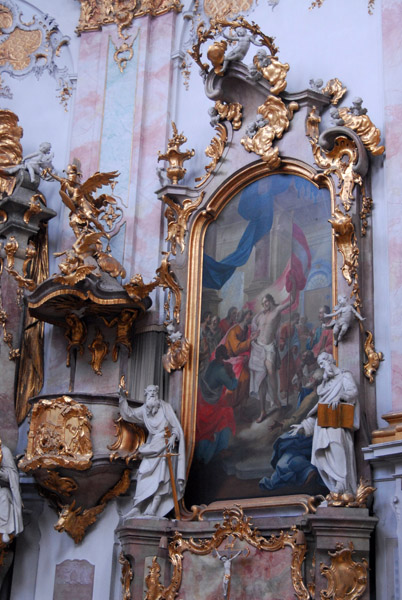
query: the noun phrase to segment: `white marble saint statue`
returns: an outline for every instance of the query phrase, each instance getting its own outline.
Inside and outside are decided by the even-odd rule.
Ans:
[[[148,432],[147,441],[139,447],[139,453],[142,458],[138,473],[135,495],[133,501],[133,508],[126,514],[125,518],[144,516],[165,516],[174,507],[174,493],[171,480],[167,452],[176,455],[171,457],[173,469],[175,473],[175,486],[178,501],[182,498],[185,486],[185,445],[183,431],[179,421],[172,408],[168,403],[158,398],[159,387],[155,385],[149,385],[145,390],[145,403],[140,407],[133,409],[128,406],[125,389],[120,385],[119,405],[122,418],[129,422],[140,424],[145,426]],[[170,435],[166,445],[166,428],[169,428]]]
[[[51,151],[51,144],[48,142],[44,142],[39,145],[39,149],[37,151],[25,156],[20,164],[5,169],[6,173],[13,174],[23,169],[27,169],[32,183],[35,179],[35,175],[40,175],[43,169],[49,168],[53,169],[52,161],[55,155]]]
[[[7,544],[10,540],[12,535],[16,536],[23,530],[22,509],[22,503],[19,484],[19,477],[17,468],[15,464],[13,456],[9,448],[0,443],[1,460],[0,465],[0,533],[2,536],[1,541]]]
[[[358,390],[351,373],[336,366],[333,356],[324,352],[317,357],[317,363],[323,371],[323,382],[316,388],[319,399],[318,403],[308,414],[306,419],[299,424],[291,426],[293,435],[300,433],[309,436],[313,436],[312,453],[311,463],[316,467],[325,484],[331,492],[342,493],[356,493],[357,485],[357,480],[353,436],[353,432],[359,428],[360,418],[359,404],[357,399]],[[317,420],[318,404],[327,404],[334,409],[342,402],[354,405],[354,417],[352,430],[340,427],[319,427]]]
[[[353,317],[361,321],[365,320],[356,310],[348,299],[346,295],[343,294],[338,296],[338,304],[334,306],[333,312],[323,315],[326,317],[336,317],[325,327],[329,328],[333,328],[334,342],[336,347],[345,335],[351,325]]]

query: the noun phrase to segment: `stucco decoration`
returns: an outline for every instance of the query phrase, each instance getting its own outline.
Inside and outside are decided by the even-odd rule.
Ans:
[[[67,67],[65,66],[60,67],[57,63],[63,47],[69,45],[70,37],[62,35],[54,18],[38,11],[27,22],[20,5],[12,0],[1,0],[0,5],[0,96],[7,98],[13,97],[10,87],[5,85],[1,77],[5,73],[13,78],[23,78],[33,74],[38,78],[46,71],[56,80],[58,97],[66,109],[72,92],[72,86]]]

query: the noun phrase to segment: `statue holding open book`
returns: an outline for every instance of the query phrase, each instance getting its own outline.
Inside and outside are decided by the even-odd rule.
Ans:
[[[355,494],[357,487],[357,479],[354,449],[353,432],[359,428],[359,422],[360,412],[358,400],[358,390],[351,373],[336,366],[333,356],[324,352],[317,357],[318,364],[323,371],[323,379],[317,390],[319,400],[317,404],[300,424],[292,425],[292,436],[300,433],[313,437],[311,464],[315,465],[323,481],[330,491],[343,494],[347,492]]]

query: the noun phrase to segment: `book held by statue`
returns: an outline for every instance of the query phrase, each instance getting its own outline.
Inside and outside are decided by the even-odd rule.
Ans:
[[[321,427],[344,428],[353,428],[354,416],[354,405],[342,402],[334,409],[328,404],[318,403],[318,410],[317,414],[318,424]]]

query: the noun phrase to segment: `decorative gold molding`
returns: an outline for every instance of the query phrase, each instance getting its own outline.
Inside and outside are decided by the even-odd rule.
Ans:
[[[182,152],[179,147],[187,141],[187,138],[182,134],[184,133],[179,134],[175,123],[172,121],[173,136],[168,141],[167,149],[165,153],[158,152],[158,161],[163,160],[169,162],[169,167],[166,168],[166,174],[173,184],[178,184],[178,181],[184,177],[186,170],[183,166],[184,161],[188,160],[193,157],[195,153],[194,149],[188,150]]]
[[[136,424],[127,422],[120,417],[114,421],[116,430],[115,435],[117,439],[112,445],[107,445],[108,449],[113,451],[110,455],[110,461],[116,460],[120,458],[124,460],[127,465],[132,461],[138,459],[138,448],[146,441],[146,433],[141,427]]]
[[[91,466],[92,446],[90,433],[91,429],[90,419],[92,414],[86,406],[77,402],[66,396],[62,396],[56,399],[49,400],[45,399],[40,400],[33,406],[26,453],[24,457],[19,461],[18,466],[22,471],[27,472],[40,468],[53,469],[57,466],[78,470],[86,470]]]
[[[14,188],[16,178],[6,173],[6,168],[22,163],[22,147],[20,141],[23,134],[23,129],[18,124],[18,116],[10,110],[0,109],[0,196],[4,195],[10,195]],[[7,219],[7,214],[1,209],[0,214],[3,224]]]
[[[356,600],[362,596],[366,590],[367,584],[368,562],[364,557],[360,563],[353,562],[352,555],[355,549],[351,541],[348,548],[344,548],[342,543],[337,543],[335,552],[327,552],[331,558],[331,565],[328,566],[323,563],[319,564],[321,573],[328,581],[328,585],[327,590],[322,590],[320,593],[321,600]]]
[[[217,112],[219,116],[220,120],[226,120],[232,123],[233,129],[237,130],[241,128],[242,120],[242,105],[237,102],[232,103],[228,103],[217,100],[214,107]]]
[[[349,214],[344,214],[341,209],[337,207],[334,211],[332,217],[329,222],[332,226],[335,235],[335,239],[338,250],[343,255],[343,264],[341,268],[343,275],[349,286],[357,279],[357,272],[359,251],[356,238],[355,229],[352,218]]]
[[[375,350],[374,343],[373,333],[369,331],[366,331],[366,339],[364,343],[364,350],[367,357],[367,362],[363,364],[364,374],[371,384],[374,382],[374,377],[380,365],[380,362],[384,360],[384,356],[382,352],[378,352]]]
[[[274,56],[269,57],[261,56],[257,53],[254,57],[253,62],[256,68],[271,85],[270,94],[277,96],[280,93],[285,90],[287,86],[286,77],[289,70],[289,63],[282,63]]]
[[[23,216],[23,219],[26,224],[29,224],[30,219],[35,215],[40,213],[42,210],[42,202],[43,196],[40,192],[32,196],[30,200],[29,207]]]
[[[78,485],[72,478],[68,477],[63,477],[56,471],[51,470],[47,469],[46,471],[47,475],[46,478],[41,480],[40,483],[41,486],[47,489],[63,496],[71,496],[72,493],[78,489]]]
[[[70,368],[71,362],[71,352],[76,349],[82,357],[84,353],[84,346],[87,336],[87,327],[84,321],[78,317],[75,313],[71,312],[65,315],[65,319],[66,327],[64,336],[67,340],[67,353],[66,366]]]
[[[70,535],[76,544],[80,543],[84,537],[89,526],[96,522],[97,516],[105,510],[108,501],[126,492],[130,484],[130,470],[126,469],[123,473],[122,477],[113,488],[104,495],[96,506],[83,510],[82,507],[75,509],[75,500],[69,505],[60,506],[60,510],[58,522],[54,526],[55,530],[60,532],[64,531]]]
[[[170,373],[174,370],[182,369],[187,362],[189,357],[191,346],[187,339],[178,339],[173,342],[169,336],[168,338],[168,352],[162,356],[162,360],[163,366],[166,371]]]
[[[132,600],[131,589],[131,583],[134,577],[134,573],[129,560],[125,555],[122,550],[119,557],[119,562],[122,566],[121,571],[122,572],[120,580],[122,584],[122,600]]]
[[[137,0],[131,3],[127,3],[122,0],[80,0],[81,6],[80,18],[76,31],[79,36],[82,33],[101,29],[103,25],[116,24],[119,32],[119,36],[123,39],[128,39],[123,34],[123,30],[130,27],[134,19],[147,15],[154,17],[164,14],[171,11],[181,12],[182,6],[179,0]]]
[[[227,129],[223,124],[219,123],[214,127],[218,135],[213,137],[209,145],[205,151],[206,156],[212,159],[210,163],[205,168],[206,173],[204,176],[195,178],[195,181],[199,183],[194,187],[198,188],[202,186],[210,177],[213,173],[218,163],[221,158],[227,142]]]
[[[6,254],[7,260],[7,269],[10,270],[14,268],[15,258],[16,253],[19,247],[18,241],[16,239],[14,235],[11,235],[4,246],[4,250]]]
[[[164,216],[167,220],[168,233],[166,239],[166,241],[170,242],[170,250],[171,254],[176,255],[177,246],[179,246],[182,254],[184,252],[185,246],[184,240],[187,229],[187,224],[191,215],[201,203],[206,192],[201,192],[199,196],[195,200],[189,199],[185,199],[181,205],[167,195],[162,195],[162,200],[167,206]]]
[[[187,551],[199,556],[211,554],[215,550],[227,539],[245,541],[248,545],[263,551],[274,552],[290,546],[292,553],[290,573],[296,597],[300,600],[309,600],[309,594],[302,577],[302,566],[306,552],[306,545],[303,533],[294,527],[288,532],[282,532],[277,536],[272,536],[268,539],[261,536],[257,529],[253,528],[250,518],[245,516],[241,507],[236,506],[223,511],[223,523],[216,525],[216,529],[211,539],[201,539],[196,541],[192,538],[185,540],[180,532],[176,532],[168,548],[170,560],[173,566],[173,573],[171,583],[165,589],[160,582],[160,567],[155,556],[146,579],[147,594],[144,600],[175,600],[181,585],[183,570],[183,554]]]
[[[316,112],[316,106],[313,106],[310,111],[306,118],[305,128],[306,132],[306,136],[318,143],[319,131],[319,123],[321,122],[321,118]]]
[[[120,348],[124,347],[127,351],[129,357],[132,351],[131,334],[133,325],[138,315],[138,310],[126,309],[120,313],[118,317],[113,318],[110,322],[103,316],[102,319],[108,328],[116,326],[116,336],[112,351],[112,361],[117,362]]]
[[[262,116],[261,124],[257,119],[254,124],[256,131],[252,137],[248,134],[246,137],[242,138],[241,143],[248,152],[253,152],[262,158],[270,170],[276,169],[280,166],[281,162],[279,155],[279,149],[273,146],[273,140],[282,138],[283,134],[289,127],[289,123],[293,116],[294,111],[298,110],[299,106],[296,102],[290,102],[287,107],[281,98],[270,95],[264,103],[258,107],[258,114]]]
[[[350,109],[346,107],[338,108],[339,117],[343,120],[345,126],[355,131],[360,138],[365,147],[375,156],[383,154],[386,148],[380,144],[381,133],[379,129],[375,127],[370,118],[367,114],[355,115],[352,114]]]
[[[102,333],[97,327],[95,336],[88,348],[90,350],[92,357],[90,363],[93,370],[97,375],[102,376],[102,364],[106,357],[109,351],[109,343],[104,341],[104,337]]]
[[[338,78],[334,78],[329,80],[325,86],[321,91],[324,94],[331,97],[331,104],[335,105],[340,101],[347,91],[347,89]]]
[[[331,492],[327,495],[326,499],[329,506],[338,507],[361,508],[367,508],[367,499],[376,489],[369,484],[369,482],[363,480],[361,477],[355,495],[347,492],[343,493]]]

